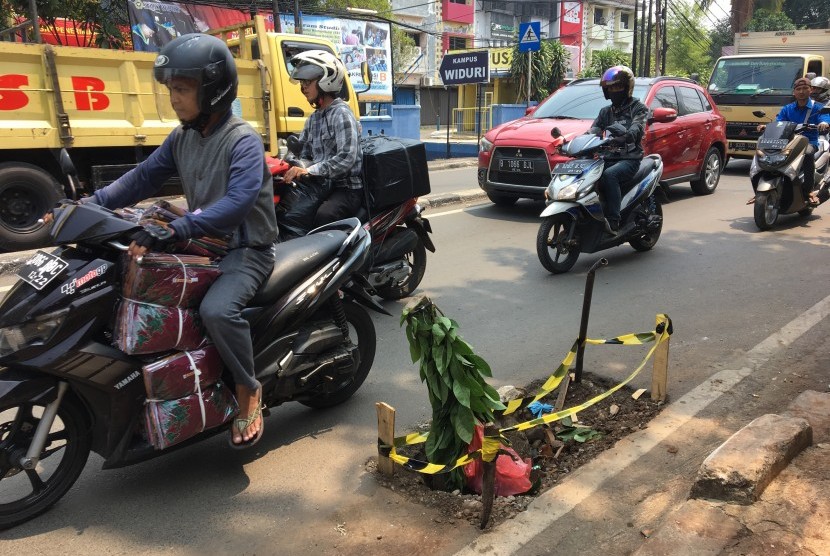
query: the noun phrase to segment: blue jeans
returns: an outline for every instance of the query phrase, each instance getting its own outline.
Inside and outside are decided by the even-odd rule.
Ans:
[[[614,161],[606,161],[606,166],[600,179],[600,191],[604,197],[606,208],[605,212],[606,218],[609,222],[620,223],[620,210],[622,197],[621,186],[635,175],[639,167],[640,163],[640,159],[625,159]]]
[[[274,264],[273,249],[236,248],[231,250],[221,261],[219,265],[222,273],[209,289],[201,303],[199,312],[208,334],[237,385],[242,385],[254,391],[260,386],[255,377],[253,348],[249,322],[242,316],[242,310],[253,297],[262,283],[269,276]]]

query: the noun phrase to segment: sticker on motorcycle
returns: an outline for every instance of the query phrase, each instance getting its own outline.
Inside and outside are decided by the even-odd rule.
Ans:
[[[37,251],[35,255],[25,263],[23,267],[17,272],[17,276],[37,290],[42,290],[44,287],[58,276],[68,267],[68,263],[56,256],[42,251]]]

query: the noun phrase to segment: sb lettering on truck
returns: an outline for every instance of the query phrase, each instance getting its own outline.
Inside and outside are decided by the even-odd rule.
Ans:
[[[110,104],[109,97],[104,93],[105,87],[104,81],[94,76],[71,76],[72,92],[77,110],[84,111],[99,111],[106,110]],[[29,86],[29,77],[24,74],[6,74],[0,76],[0,110],[18,110],[26,107],[30,101],[30,96],[21,88]]]

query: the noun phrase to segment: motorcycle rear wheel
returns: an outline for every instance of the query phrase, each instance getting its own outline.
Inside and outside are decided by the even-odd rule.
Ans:
[[[568,271],[575,265],[580,253],[578,236],[574,235],[575,244],[565,246],[564,241],[568,235],[570,227],[576,225],[575,221],[570,216],[563,214],[558,214],[544,219],[538,231],[536,244],[538,258],[545,269],[554,274],[564,273]]]
[[[376,288],[377,294],[382,298],[388,300],[398,300],[410,296],[419,285],[425,273],[427,260],[426,248],[420,238],[419,238],[416,246],[413,251],[408,252],[404,256],[412,271],[410,275],[400,283]]]
[[[361,306],[354,303],[344,303],[344,308],[349,328],[349,339],[352,343],[357,345],[359,358],[355,372],[349,379],[340,384],[336,390],[300,401],[304,405],[314,408],[329,408],[343,403],[355,393],[363,383],[371,369],[374,360],[376,349],[376,334],[373,322],[367,311]]]
[[[660,226],[654,229],[649,229],[645,233],[630,240],[629,243],[636,251],[644,252],[652,249],[657,242],[661,234],[662,228],[662,221],[661,219]],[[649,215],[654,214],[660,216],[662,219],[663,213],[661,203],[656,197],[646,202],[654,202],[654,209],[648,212]]]
[[[42,403],[6,404],[0,406],[0,529],[5,529],[27,521],[47,510],[71,488],[84,468],[90,452],[91,439],[83,408],[73,396],[67,394],[62,401],[38,464],[34,470],[23,470],[18,461],[28,449],[46,405]]]
[[[779,211],[776,201],[770,191],[756,193],[754,207],[754,220],[758,228],[763,231],[768,230],[774,226],[777,220]]]

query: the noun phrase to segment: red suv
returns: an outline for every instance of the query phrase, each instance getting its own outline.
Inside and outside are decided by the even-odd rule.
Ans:
[[[499,205],[513,205],[519,198],[544,199],[544,192],[551,179],[551,167],[569,158],[560,154],[551,136],[551,129],[558,127],[566,139],[586,132],[602,107],[610,103],[604,98],[598,79],[580,79],[572,82],[556,91],[525,116],[489,130],[480,141],[478,160],[478,182],[491,201]],[[662,107],[676,112],[676,118],[671,115],[660,122],[649,119],[643,141],[645,154],[660,154],[664,164],[661,184],[666,185],[689,181],[694,193],[700,195],[710,194],[715,191],[720,177],[726,148],[725,121],[707,91],[691,80],[673,77],[635,78],[634,95],[652,110]]]

